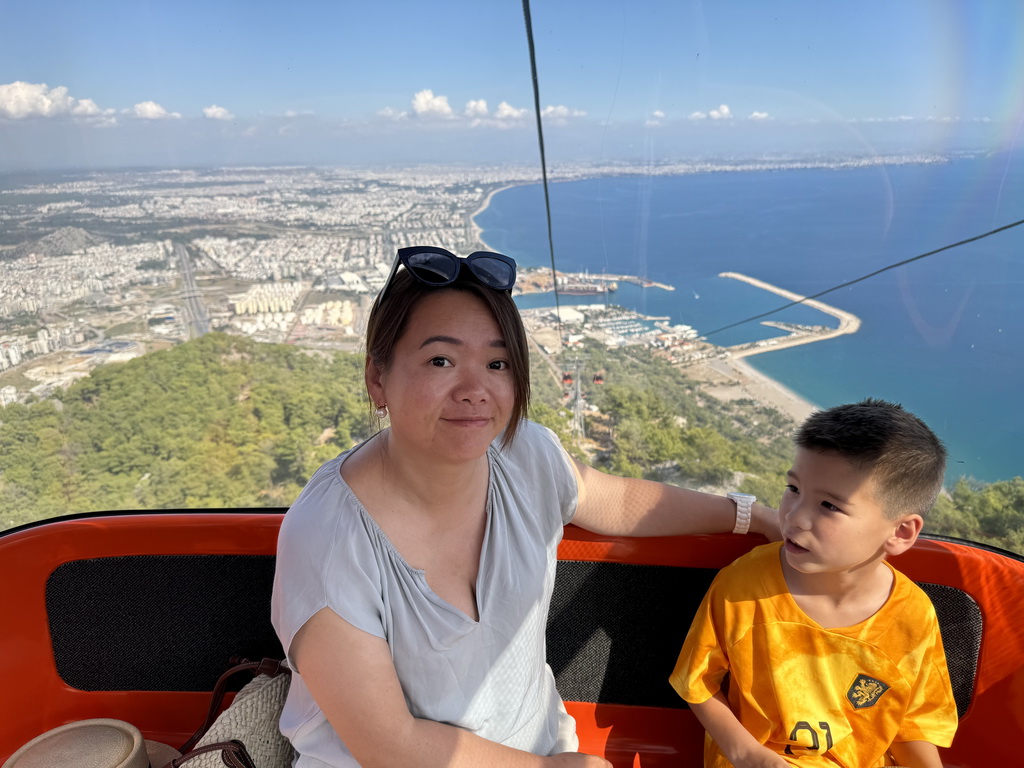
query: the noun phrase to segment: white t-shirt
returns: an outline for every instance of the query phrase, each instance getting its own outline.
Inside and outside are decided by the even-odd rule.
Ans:
[[[575,723],[565,710],[545,658],[545,631],[563,525],[571,521],[577,506],[577,486],[569,458],[551,430],[524,420],[512,445],[503,450],[496,441],[487,451],[490,470],[486,523],[476,592],[479,622],[434,594],[420,570],[409,567],[339,474],[342,463],[356,448],[342,454],[319,468],[286,515],[280,531],[272,604],[272,621],[290,662],[290,645],[296,633],[313,615],[326,606],[354,626],[388,642],[409,709],[414,716],[454,725],[508,746],[543,755],[576,750]],[[311,696],[298,671],[293,677],[280,725],[300,755],[295,768],[347,768],[358,765]]]

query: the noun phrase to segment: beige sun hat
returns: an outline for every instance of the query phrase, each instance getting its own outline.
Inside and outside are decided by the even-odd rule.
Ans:
[[[4,763],[3,768],[131,768],[163,768],[173,759],[181,756],[177,749],[158,742],[144,739],[140,731],[129,723],[114,719],[91,719],[67,724],[41,734],[23,746]]]

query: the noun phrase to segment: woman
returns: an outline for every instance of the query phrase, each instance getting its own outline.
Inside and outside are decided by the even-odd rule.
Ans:
[[[570,522],[601,534],[643,536],[723,532],[744,527],[750,516],[729,499],[651,482],[608,476],[569,457],[550,431],[528,421],[529,371],[526,334],[511,294],[516,264],[506,256],[481,252],[462,259],[440,248],[403,248],[369,315],[365,385],[379,417],[390,416],[390,427],[321,467],[289,511],[281,528],[272,610],[274,623],[295,673],[280,726],[300,754],[297,766],[608,766],[602,758],[576,753],[575,723],[565,711],[544,658],[546,621],[562,527]],[[771,510],[754,505],[751,529],[777,538],[777,522]]]

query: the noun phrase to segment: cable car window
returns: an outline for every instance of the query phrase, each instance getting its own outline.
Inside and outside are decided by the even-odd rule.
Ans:
[[[746,490],[777,503],[790,454],[789,431],[810,410],[871,396],[900,402],[934,427],[951,452],[945,487],[925,529],[1024,553],[1024,362],[1019,290],[1024,281],[1024,61],[1024,11],[1013,4],[864,3],[823,9],[816,3],[597,2],[583,15],[572,2],[534,2],[528,38],[521,3],[312,3],[300,0],[284,9],[266,4],[16,4],[6,8],[0,48],[0,528],[91,510],[287,506],[321,462],[372,433],[359,358],[364,317],[401,247],[432,244],[462,255],[489,249],[512,256],[521,267],[514,294],[532,335],[533,417],[556,430],[578,455],[602,469],[713,490]]]

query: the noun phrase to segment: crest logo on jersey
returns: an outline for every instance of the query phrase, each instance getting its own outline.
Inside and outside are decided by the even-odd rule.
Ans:
[[[855,680],[847,692],[846,696],[853,706],[857,709],[873,706],[890,687],[888,684],[862,673]]]

